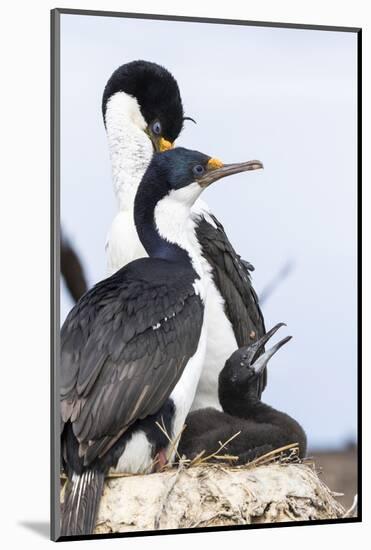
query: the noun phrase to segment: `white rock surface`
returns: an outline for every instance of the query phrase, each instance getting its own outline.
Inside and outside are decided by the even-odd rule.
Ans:
[[[160,473],[107,479],[98,517],[96,533],[123,532],[143,530],[188,528],[212,526],[336,518],[344,516],[345,511],[310,466],[303,464],[270,464],[251,468],[231,468],[227,466],[201,466],[176,470],[171,470]]]

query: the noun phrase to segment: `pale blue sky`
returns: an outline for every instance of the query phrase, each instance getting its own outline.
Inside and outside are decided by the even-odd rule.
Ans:
[[[269,385],[264,395],[265,401],[295,416],[306,429],[311,446],[337,446],[356,434],[356,35],[351,33],[140,20],[91,16],[61,15],[61,218],[64,229],[80,254],[91,285],[105,276],[104,240],[116,210],[112,189],[109,157],[101,112],[101,96],[107,79],[118,66],[134,59],[145,59],[162,64],[172,72],[178,81],[187,115],[194,117],[198,124],[188,123],[177,143],[232,162],[257,158],[264,162],[264,171],[236,176],[217,183],[205,192],[203,197],[223,224],[237,251],[255,265],[254,286],[259,293],[289,259],[294,262],[294,270],[263,306],[267,329],[282,320],[288,324],[286,332],[295,337],[272,361],[269,373]],[[62,322],[72,305],[63,288],[61,300]]]

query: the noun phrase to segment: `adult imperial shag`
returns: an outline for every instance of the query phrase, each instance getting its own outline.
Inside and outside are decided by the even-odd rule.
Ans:
[[[112,223],[107,242],[108,275],[112,274],[129,262],[146,254],[137,235],[133,215],[134,197],[142,176],[152,157],[154,150],[161,151],[168,149],[181,132],[185,117],[181,98],[176,80],[166,69],[156,64],[145,61],[134,61],[120,67],[113,73],[104,90],[102,107],[112,164],[114,188],[119,207],[119,212]],[[220,408],[218,398],[218,376],[226,361],[236,348],[249,345],[265,334],[264,321],[250,277],[251,264],[242,261],[233,248],[219,222],[202,201],[198,200],[192,209],[192,228],[197,244],[198,253],[204,268],[213,277],[208,292],[205,315],[208,324],[207,347],[204,367],[192,409],[210,406]],[[266,384],[266,369],[263,375]]]
[[[235,464],[244,464],[275,449],[294,443],[298,444],[300,457],[305,457],[307,442],[305,432],[297,421],[285,413],[273,408],[261,401],[262,391],[261,374],[266,368],[268,362],[277,351],[290,340],[289,335],[263,354],[259,354],[268,341],[283,324],[281,322],[255,343],[249,346],[236,350],[227,361],[219,376],[219,399],[224,412],[210,408],[191,412],[187,417],[185,430],[179,445],[179,454],[193,459],[203,451],[205,456],[211,456],[218,448],[221,442],[229,442],[224,449],[227,454],[238,457]],[[212,456],[208,461],[213,461]]]
[[[203,364],[206,344],[205,335],[204,304],[208,281],[203,272],[193,232],[189,230],[190,208],[205,186],[225,176],[259,167],[258,161],[226,166],[201,153],[180,148],[155,154],[139,186],[134,205],[134,219],[140,240],[149,257],[135,260],[95,286],[82,297],[68,315],[61,332],[61,405],[62,427],[61,444],[63,465],[68,477],[61,523],[61,536],[88,534],[93,532],[105,475],[110,468],[131,473],[152,471],[156,462],[161,465],[174,457],[175,450],[157,424],[173,439],[179,434],[192,403]]]

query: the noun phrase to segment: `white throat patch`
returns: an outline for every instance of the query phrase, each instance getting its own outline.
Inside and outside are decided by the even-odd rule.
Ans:
[[[155,208],[154,216],[157,229],[161,237],[174,244],[176,244],[188,252],[194,269],[199,276],[202,282],[196,280],[196,292],[204,299],[209,277],[209,270],[205,271],[205,262],[201,261],[202,255],[202,251],[195,232],[195,222],[192,218],[191,213],[191,207],[198,196],[201,192],[201,187],[195,182],[185,187],[177,190],[172,190],[168,195],[158,202]]]
[[[145,132],[147,124],[142,114],[137,99],[124,92],[117,92],[108,100],[105,118],[108,141],[111,159],[114,189],[119,205],[120,210],[132,210],[136,192],[140,182],[153,154],[153,148],[151,140]]]

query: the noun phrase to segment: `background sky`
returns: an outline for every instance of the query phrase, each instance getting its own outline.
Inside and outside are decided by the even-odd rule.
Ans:
[[[233,176],[210,187],[202,196],[223,225],[237,252],[254,265],[253,282],[258,293],[262,293],[285,265],[291,265],[288,275],[262,305],[267,329],[280,321],[288,323],[280,335],[291,334],[295,338],[271,361],[265,401],[295,417],[306,429],[310,447],[334,447],[356,437],[356,150],[356,35],[351,33],[141,20],[90,16],[62,15],[61,30],[61,217],[63,229],[81,256],[90,285],[105,277],[104,244],[108,230],[116,211],[107,143],[101,115],[101,98],[106,81],[118,66],[134,59],[144,59],[163,64],[178,80],[186,115],[196,118],[197,125],[188,122],[176,144],[199,150],[229,163],[257,158],[264,163],[264,171]],[[61,322],[73,305],[62,284]]]

